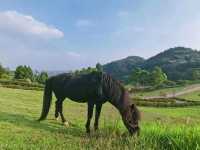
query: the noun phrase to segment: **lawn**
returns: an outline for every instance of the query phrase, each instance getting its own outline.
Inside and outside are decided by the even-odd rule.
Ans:
[[[184,93],[180,93],[182,94],[176,97],[187,99],[187,100],[198,101],[200,100],[200,89],[199,91],[200,84],[191,84],[193,85],[189,85],[177,87],[167,88],[161,89],[150,91],[143,91],[135,93],[132,94],[133,97],[137,97],[142,98],[147,97],[145,98],[152,97],[156,97],[163,96],[165,97],[167,95],[172,95],[172,97],[175,93],[186,92],[184,95]],[[187,91],[189,90],[195,90],[193,91],[189,91],[189,94]],[[196,89],[197,88],[199,89]]]
[[[115,149],[163,149],[200,149],[200,107],[172,108],[162,108],[140,107],[142,115],[141,126],[141,133],[139,137],[130,137],[127,131],[123,125],[120,116],[114,107],[107,103],[103,107],[102,114],[100,120],[100,130],[97,132],[92,131],[91,135],[87,135],[84,128],[86,119],[86,104],[81,104],[66,100],[64,104],[64,113],[66,117],[70,122],[70,127],[67,128],[60,123],[62,122],[54,120],[54,102],[52,105],[48,119],[40,123],[35,120],[40,116],[42,97],[42,92],[40,91],[21,90],[17,89],[0,88],[0,149],[41,149],[43,150],[48,149],[52,150],[59,149]]]
[[[200,91],[195,91],[193,92],[179,96],[181,98],[183,98],[189,100],[196,101],[200,101]]]
[[[180,86],[180,87],[167,88],[161,89],[150,91],[145,92],[141,91],[143,92],[133,93],[133,96],[140,97],[148,97],[151,96],[149,97],[154,96],[164,96],[166,94],[172,93],[172,94],[180,91],[184,89],[185,87],[184,86]]]

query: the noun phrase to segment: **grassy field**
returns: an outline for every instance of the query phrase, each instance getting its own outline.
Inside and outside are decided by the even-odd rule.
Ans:
[[[134,93],[135,96],[140,97],[155,96],[162,96],[168,93],[174,93],[184,89],[186,87],[175,87],[171,88],[168,88],[151,91],[143,92]]]
[[[188,99],[186,100],[200,101],[200,91],[195,91],[193,92],[179,96],[181,98]]]
[[[188,92],[186,91],[194,89],[197,88],[199,88],[200,86],[200,84],[193,84],[191,85],[182,86],[178,87],[168,88],[161,89],[150,91],[141,92],[133,93],[133,96],[138,97],[148,97],[161,96],[165,96],[169,94],[173,96],[175,93],[179,93],[184,91]],[[195,91],[192,91],[186,94],[182,94],[179,96],[177,97],[184,98],[190,100],[200,100],[200,91],[199,89]]]
[[[97,132],[92,131],[91,135],[86,135],[84,126],[86,119],[86,104],[81,104],[66,100],[64,104],[64,112],[66,117],[70,122],[70,127],[67,128],[60,123],[62,122],[54,120],[53,114],[54,110],[54,104],[52,105],[50,113],[47,120],[40,123],[35,121],[39,116],[41,109],[42,91],[34,91],[14,89],[4,88],[0,88],[0,149],[43,149],[41,150],[50,149],[54,150],[57,149],[93,149],[111,149],[115,150],[122,149],[142,149],[140,150],[149,149],[179,149],[181,150],[186,149],[190,150],[195,149],[200,149],[200,107],[172,108],[161,108],[139,107],[142,113],[141,128],[141,133],[139,137],[130,137],[127,131],[123,125],[120,117],[117,111],[109,104],[105,104],[103,107],[102,114],[100,120],[100,130]]]

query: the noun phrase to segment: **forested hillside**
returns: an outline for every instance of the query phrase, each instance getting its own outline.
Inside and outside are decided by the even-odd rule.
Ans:
[[[155,67],[157,66],[161,67],[168,77],[168,79],[173,80],[188,80],[196,78],[198,78],[198,74],[200,73],[200,52],[196,50],[190,49],[192,48],[178,47],[174,47],[176,48],[171,48],[152,57],[146,60],[140,57],[134,56],[130,56],[124,59],[112,62],[104,65],[104,71],[112,75],[118,79],[125,80],[127,79],[130,74],[135,68],[139,67],[147,70],[151,70]]]
[[[128,57],[120,60],[114,61],[103,66],[103,70],[113,76],[117,78],[118,79],[122,80],[126,80],[130,74],[133,70],[134,69],[138,67],[145,62],[145,59],[141,57],[135,56],[130,56]]]

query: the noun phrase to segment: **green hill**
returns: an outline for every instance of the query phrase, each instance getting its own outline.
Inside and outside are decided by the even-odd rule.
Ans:
[[[118,79],[122,80],[126,80],[131,72],[132,72],[133,69],[137,67],[141,67],[139,66],[144,63],[145,59],[141,57],[135,56],[130,56],[126,58],[120,60],[114,61],[103,66],[103,70],[109,74],[113,76]]]
[[[135,56],[131,57],[131,56],[124,59],[112,62],[104,65],[104,71],[110,74],[119,79],[126,80],[127,78],[134,69],[136,67],[140,67],[145,69],[150,70],[157,66],[161,67],[163,70],[167,75],[170,80],[190,80],[192,77],[193,70],[200,70],[200,52],[196,50],[190,49],[192,48],[178,47],[174,47],[176,48],[171,48],[152,57],[146,60],[140,57]]]
[[[192,78],[192,74],[193,70],[198,69],[200,69],[200,52],[192,49],[191,48],[177,47],[176,48],[172,48],[165,51],[149,59],[143,64],[143,68],[150,70],[156,66],[160,66],[167,75],[169,79],[173,80],[188,79],[188,80]]]

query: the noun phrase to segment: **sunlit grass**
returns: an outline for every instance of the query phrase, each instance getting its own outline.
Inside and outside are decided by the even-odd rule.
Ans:
[[[183,98],[189,100],[196,101],[200,101],[200,90],[198,91],[196,91],[189,93],[179,96],[181,98]]]
[[[67,128],[61,124],[61,121],[55,121],[54,118],[54,103],[53,103],[48,119],[40,123],[36,121],[40,114],[41,108],[42,92],[36,91],[15,90],[15,89],[0,88],[0,149],[53,149],[51,150],[60,149],[109,149],[142,149],[198,149],[200,142],[200,107],[174,108],[151,108],[139,107],[142,113],[141,130],[139,137],[130,137],[122,122],[119,114],[116,109],[109,104],[104,104],[100,120],[100,130],[97,132],[92,131],[90,136],[85,133],[86,109],[86,104],[81,104],[69,101],[65,101],[64,106],[64,113],[66,117],[71,124],[69,128]],[[93,127],[93,121],[90,126]],[[56,102],[54,98],[52,102]]]

